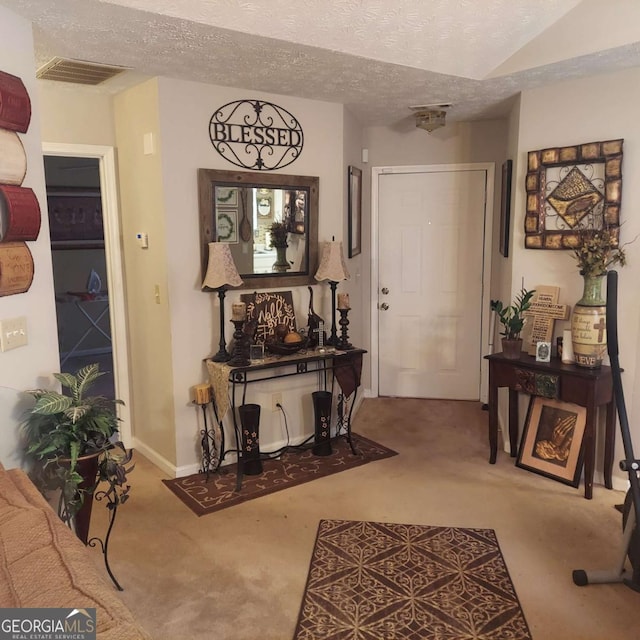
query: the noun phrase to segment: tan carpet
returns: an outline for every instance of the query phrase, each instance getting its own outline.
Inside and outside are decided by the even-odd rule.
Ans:
[[[355,521],[321,520],[294,640],[379,640],[385,638],[396,640],[449,640],[453,638],[483,640],[532,640],[493,530],[487,529],[472,529]]]
[[[500,451],[496,465],[488,465],[487,415],[478,403],[366,398],[354,422],[355,431],[398,452],[396,456],[311,482],[199,518],[159,482],[167,476],[137,454],[130,501],[119,511],[109,550],[112,569],[126,590],[120,595],[155,640],[289,640],[293,637],[319,522],[323,519],[354,520],[494,530],[534,640],[636,640],[640,635],[640,595],[621,585],[573,586],[570,572],[577,568],[606,568],[616,560],[622,519],[614,507],[624,495],[604,489],[597,472],[593,501],[584,500],[582,491],[515,467],[514,460]],[[197,442],[196,417],[192,425],[182,424],[180,429],[191,429]],[[95,549],[97,565],[103,564]]]

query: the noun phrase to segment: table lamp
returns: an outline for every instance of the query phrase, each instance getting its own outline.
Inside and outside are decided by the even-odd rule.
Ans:
[[[227,362],[231,357],[226,349],[224,308],[224,300],[227,289],[231,286],[237,287],[243,283],[237,270],[230,251],[229,245],[225,243],[213,242],[208,244],[209,252],[207,270],[201,289],[213,290],[218,292],[220,308],[220,336],[219,351],[211,359],[215,362]]]
[[[320,264],[315,276],[316,281],[328,281],[331,288],[332,300],[332,323],[330,336],[327,340],[328,344],[336,346],[338,341],[336,326],[336,290],[338,282],[349,279],[350,275],[347,269],[342,248],[342,242],[336,241],[331,241],[324,244],[321,255]]]

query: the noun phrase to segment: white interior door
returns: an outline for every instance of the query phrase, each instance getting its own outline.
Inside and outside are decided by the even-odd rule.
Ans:
[[[390,396],[479,400],[480,389],[483,261],[487,170],[462,170],[380,174],[378,184],[378,315],[379,395]]]

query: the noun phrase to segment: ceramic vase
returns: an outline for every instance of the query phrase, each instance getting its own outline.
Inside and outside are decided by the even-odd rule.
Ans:
[[[317,456],[327,456],[332,454],[332,448],[330,438],[330,426],[331,416],[332,394],[328,391],[317,391],[312,393],[313,404],[315,417],[315,422],[314,445],[312,449],[313,454]]]
[[[292,267],[287,260],[286,256],[287,246],[282,247],[276,247],[276,261],[273,265],[272,268],[274,272],[284,272]]]
[[[587,368],[596,368],[600,367],[607,350],[606,333],[606,303],[602,296],[602,285],[605,275],[593,276],[583,275],[583,295],[574,307],[571,320],[571,335],[575,361],[576,365]]]
[[[238,409],[241,423],[242,433],[242,449],[243,471],[245,475],[257,475],[261,474],[263,470],[262,463],[260,456],[259,437],[260,405],[256,404],[243,404]]]

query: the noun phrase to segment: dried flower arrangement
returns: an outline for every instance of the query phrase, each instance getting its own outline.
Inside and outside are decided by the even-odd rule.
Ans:
[[[271,233],[270,246],[273,248],[284,247],[288,247],[288,227],[286,223],[280,222],[273,222],[270,227],[270,235]]]
[[[610,228],[604,227],[600,229],[591,229],[583,231],[580,235],[580,245],[573,250],[573,255],[579,266],[580,274],[588,277],[605,275],[609,267],[617,265],[624,266],[626,262],[626,255],[623,247],[619,247],[617,234]]]

